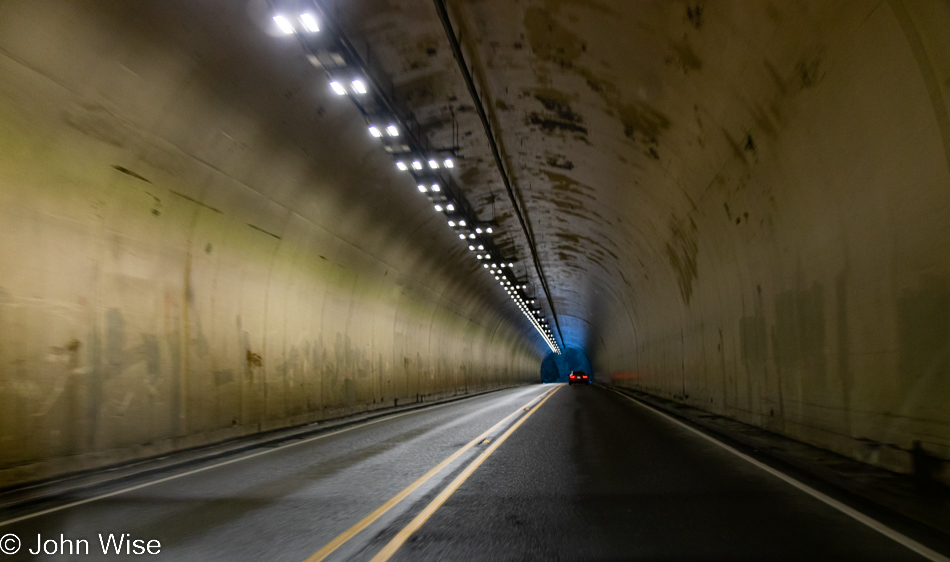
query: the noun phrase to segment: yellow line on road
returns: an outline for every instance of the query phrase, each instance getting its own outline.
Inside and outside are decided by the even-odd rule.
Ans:
[[[562,387],[558,386],[547,394],[541,402],[522,417],[510,428],[471,463],[429,504],[378,553],[370,562],[387,562],[395,553],[448,499],[495,450],[554,394],[554,393]]]
[[[474,446],[485,441],[490,436],[513,417],[528,409],[532,403],[545,395],[534,398],[504,418],[489,429],[456,451],[422,476],[350,528],[339,535],[314,554],[307,558],[305,562],[318,562],[323,560],[353,537],[366,528],[421,486]],[[548,396],[558,388],[547,392]]]

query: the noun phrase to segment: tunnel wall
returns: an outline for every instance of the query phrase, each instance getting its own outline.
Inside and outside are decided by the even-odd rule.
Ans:
[[[405,201],[413,186],[395,175],[391,161],[368,136],[362,120],[350,104],[325,99],[325,87],[295,44],[276,42],[252,25],[242,3],[164,3],[0,2],[0,487],[254,433],[383,407],[537,381],[541,343],[526,338],[523,322],[473,289],[462,248],[424,201]]]
[[[613,382],[724,415],[896,471],[913,472],[915,441],[930,455],[950,460],[950,160],[950,6],[945,2],[888,2],[879,3],[802,3],[786,6],[781,24],[742,35],[743,52],[706,48],[695,94],[694,138],[675,126],[660,142],[667,151],[681,148],[657,189],[643,188],[651,217],[637,225],[643,270],[627,270],[626,278],[636,281],[614,314],[599,318],[591,354],[596,371],[611,373]],[[756,29],[734,12],[733,29]],[[709,9],[710,28],[722,12]],[[950,483],[946,462],[940,477]]]

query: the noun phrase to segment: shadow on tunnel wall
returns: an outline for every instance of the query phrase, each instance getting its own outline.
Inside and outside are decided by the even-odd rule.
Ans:
[[[567,348],[563,354],[557,354],[553,353],[548,354],[542,362],[541,369],[541,380],[546,383],[551,382],[567,382],[570,372],[574,370],[580,370],[592,375],[592,369],[591,364],[586,354],[582,350],[574,348]]]

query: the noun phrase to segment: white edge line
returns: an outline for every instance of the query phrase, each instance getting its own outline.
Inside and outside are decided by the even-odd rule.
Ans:
[[[845,514],[929,560],[936,562],[950,562],[950,559],[899,532],[839,501],[834,499],[783,473],[696,429],[666,413],[659,410],[621,392],[613,389],[608,389],[639,406],[665,418],[686,429],[781,480]]]
[[[417,408],[410,411],[383,417],[308,438],[287,443],[261,451],[189,471],[86,499],[80,500],[0,522],[0,527],[9,525],[33,518],[126,493],[216,468],[270,453],[283,449],[307,443],[396,418],[425,411],[429,411],[451,405],[458,401],[454,401],[441,404],[436,404],[426,408]],[[265,442],[260,446],[266,446]]]
[[[78,490],[82,490],[106,485],[117,480],[134,478],[149,470],[149,469],[124,475],[121,474],[99,480],[47,492],[33,497],[27,500],[0,503],[0,511],[22,503],[56,497]],[[403,415],[415,413],[425,410],[429,411],[468,400],[484,396],[496,391],[489,391],[468,396],[464,396],[455,400],[418,407],[405,412],[399,412],[392,414],[385,414],[379,418],[375,418],[365,423],[350,427],[344,429],[356,429],[378,421],[382,421],[395,418]],[[284,436],[262,441],[254,445],[240,446],[230,449],[224,449],[214,454],[218,456],[226,456],[233,453],[240,453],[239,449],[247,450],[267,446],[268,443],[285,441],[289,442],[296,439],[295,435],[302,433],[309,433],[322,430],[318,427],[311,430],[302,430],[296,434],[291,432]],[[158,461],[170,458],[179,452],[186,453],[186,451],[170,451],[160,457],[136,461],[133,465],[146,465],[153,461]],[[26,486],[21,489],[7,491],[0,493],[0,497],[11,494],[17,491],[40,488],[47,484],[39,483]],[[47,483],[54,485],[58,482],[66,482],[70,477],[68,476],[63,479]],[[183,461],[186,463],[201,462],[201,457],[197,457],[191,461]],[[274,447],[270,447],[268,452],[282,448],[286,445],[281,445]],[[321,422],[314,422],[305,426],[312,427],[317,426]],[[1,526],[17,520],[0,521]],[[122,469],[122,467],[105,469],[105,472]],[[173,464],[166,469],[173,470],[179,465]],[[253,434],[242,437],[252,438]],[[159,471],[166,470],[158,467]],[[216,447],[212,443],[209,447]],[[286,428],[292,430],[295,428]]]

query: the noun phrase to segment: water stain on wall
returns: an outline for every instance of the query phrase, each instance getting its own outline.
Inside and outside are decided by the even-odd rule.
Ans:
[[[693,288],[693,281],[698,278],[697,261],[698,248],[697,235],[697,227],[691,216],[683,220],[672,216],[669,224],[670,232],[670,237],[665,246],[665,252],[676,277],[681,295],[685,303],[689,304]]]
[[[127,144],[132,133],[130,127],[104,107],[95,104],[79,103],[64,109],[63,119],[67,125],[92,138],[116,147],[121,147]]]
[[[756,315],[746,316],[740,319],[740,333],[742,356],[743,360],[749,363],[757,364],[764,363],[767,358],[767,333],[764,315],[760,311],[756,311]]]
[[[586,50],[586,46],[579,37],[558,22],[554,17],[555,11],[539,7],[531,7],[525,11],[524,23],[533,52],[538,58],[555,64],[563,68],[572,67],[575,60]]]
[[[945,277],[925,276],[920,279],[917,288],[902,289],[898,304],[899,356],[899,370],[903,383],[910,384],[925,376],[943,376],[950,372],[950,288]]]
[[[683,74],[687,74],[691,71],[699,71],[702,67],[702,62],[698,55],[685,38],[681,41],[669,41],[669,53],[665,61],[669,65],[674,66],[682,70]]]
[[[807,373],[809,378],[818,377],[823,380],[826,372],[826,355],[825,351],[826,333],[823,288],[821,284],[815,283],[811,288],[798,291],[791,290],[779,293],[775,300],[775,312],[776,324],[773,329],[773,349],[777,370],[781,373],[796,372]]]

